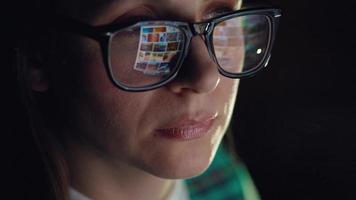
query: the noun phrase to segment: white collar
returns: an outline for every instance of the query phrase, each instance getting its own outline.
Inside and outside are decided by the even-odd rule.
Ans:
[[[90,200],[89,198],[85,196],[81,193],[72,187],[69,187],[69,200]]]
[[[177,180],[171,193],[167,200],[190,200],[189,195],[187,187],[183,180]],[[69,200],[92,200],[83,194],[78,191],[72,187],[69,187]]]

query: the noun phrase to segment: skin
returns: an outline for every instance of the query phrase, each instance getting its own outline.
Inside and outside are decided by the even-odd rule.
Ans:
[[[204,43],[200,37],[193,38],[189,54],[175,80],[161,88],[152,91],[137,93],[125,92],[114,86],[106,73],[98,43],[85,37],[70,35],[63,37],[71,47],[63,45],[62,52],[57,53],[63,66],[52,69],[50,77],[38,68],[32,70],[31,86],[34,91],[41,92],[53,91],[67,107],[62,113],[67,120],[60,121],[61,130],[53,131],[63,136],[63,155],[67,161],[71,186],[93,199],[150,199],[154,200],[166,198],[176,180],[199,175],[209,166],[221,141],[230,120],[238,87],[238,80],[229,79],[219,75],[216,65],[210,57]],[[159,18],[189,21],[201,21],[209,17],[211,11],[229,7],[232,11],[237,5],[236,1],[222,0],[198,1],[184,0],[164,0],[152,1],[146,0],[88,1],[85,6],[78,1],[58,1],[59,13],[70,16],[87,23],[94,25],[108,24],[114,21],[124,21],[126,17],[134,15],[153,16]],[[212,127],[204,137],[186,141],[172,140],[154,136],[155,131],[180,118],[193,118],[198,115],[216,116]],[[73,75],[64,80],[62,74],[73,68]]]

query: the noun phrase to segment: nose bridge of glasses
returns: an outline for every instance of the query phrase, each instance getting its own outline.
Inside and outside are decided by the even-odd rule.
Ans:
[[[214,56],[212,52],[211,47],[210,40],[207,38],[209,33],[213,27],[214,25],[213,26],[212,22],[199,22],[197,23],[191,23],[189,24],[190,30],[190,39],[191,39],[195,36],[200,36],[200,39],[204,42],[206,49],[207,47],[208,54],[213,60],[215,62]]]
[[[207,22],[204,22],[200,23],[195,23],[191,24],[191,30],[193,34],[193,36],[197,35],[201,35],[207,33],[210,28],[211,23]]]

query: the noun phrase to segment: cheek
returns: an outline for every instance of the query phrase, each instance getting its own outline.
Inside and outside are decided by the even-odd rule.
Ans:
[[[86,50],[81,55],[72,65],[78,69],[76,86],[72,86],[74,91],[70,101],[71,110],[68,116],[70,119],[71,127],[75,128],[75,132],[79,135],[80,139],[91,145],[98,147],[106,153],[114,148],[122,152],[127,152],[126,146],[136,146],[134,145],[119,145],[124,141],[127,143],[136,143],[128,135],[136,132],[135,130],[140,119],[139,117],[142,111],[143,104],[136,100],[139,99],[145,100],[147,95],[142,95],[138,98],[138,94],[125,92],[120,90],[114,86],[109,77],[104,64],[102,56],[99,50],[99,46],[90,41],[85,41],[88,45],[82,48]]]
[[[220,112],[222,115],[227,117],[231,115],[234,108],[235,103],[238,89],[239,81],[238,79],[235,80],[222,77],[220,83],[214,92],[213,95],[216,99],[216,104],[219,105]]]
[[[211,137],[206,137],[202,139],[185,143],[164,142],[150,137],[150,130],[170,116],[175,110],[185,105],[176,97],[164,89],[141,93],[131,93],[122,91],[115,87],[109,78],[99,51],[84,52],[78,67],[80,68],[79,85],[76,89],[75,97],[72,104],[73,112],[70,116],[79,133],[82,140],[86,140],[86,144],[93,146],[112,159],[122,161],[133,164],[158,176],[173,177],[181,177],[190,176],[198,173],[208,166],[215,154],[216,150],[226,129],[232,113],[237,91],[238,81],[222,77],[218,86],[212,93],[197,96],[190,102],[205,109],[213,108],[220,114],[214,133]],[[97,45],[94,49],[100,49]]]
[[[215,102],[218,107],[219,112],[219,116],[216,128],[210,140],[210,144],[212,149],[212,155],[211,153],[210,162],[214,157],[217,149],[227,129],[230,122],[234,107],[238,90],[239,80],[234,80],[226,78],[222,78],[219,85],[212,95],[211,100],[215,98]]]

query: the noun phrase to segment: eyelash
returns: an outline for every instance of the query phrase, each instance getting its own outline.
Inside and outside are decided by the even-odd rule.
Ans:
[[[125,24],[134,24],[141,21],[155,20],[155,18],[151,16],[145,15],[133,15],[135,16],[131,16],[126,19],[125,20]],[[114,24],[118,24],[121,22],[113,22],[115,23],[111,23]]]

